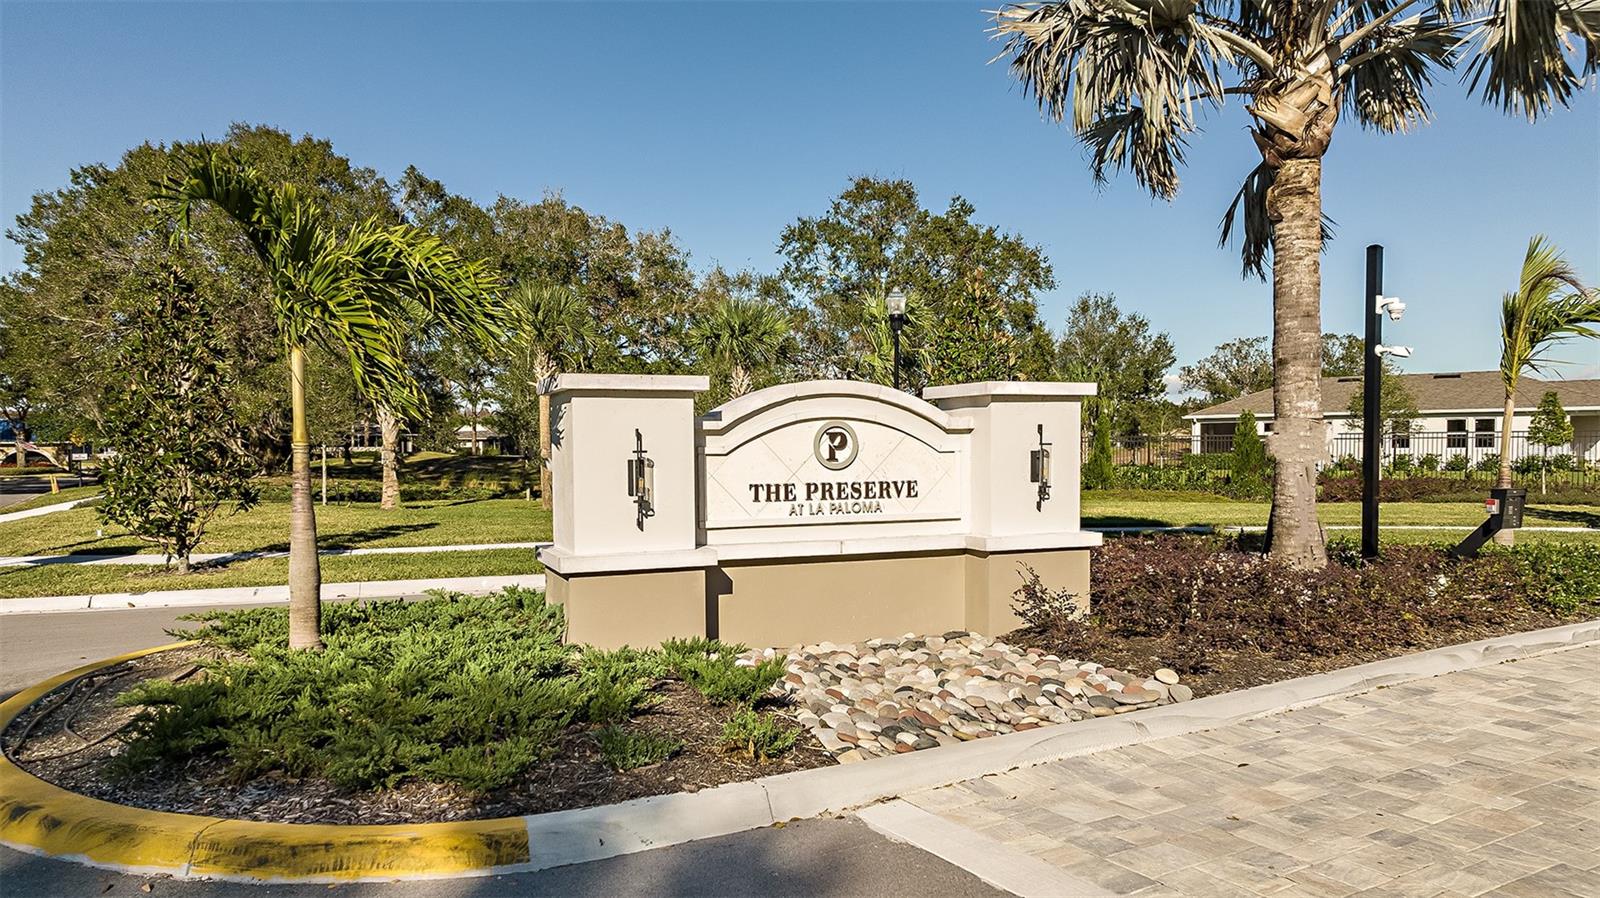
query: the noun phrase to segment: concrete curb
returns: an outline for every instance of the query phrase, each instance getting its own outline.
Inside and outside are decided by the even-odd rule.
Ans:
[[[4,523],[72,509],[82,504],[100,498],[104,494],[95,494],[95,495],[74,500],[42,506],[24,510],[0,514],[0,523]]]
[[[689,793],[658,796],[607,806],[473,822],[384,826],[319,826],[249,822],[142,810],[95,800],[57,788],[0,759],[0,843],[15,849],[128,872],[160,872],[183,878],[329,882],[494,875],[537,870],[611,857],[856,808],[914,791],[943,786],[989,774],[1207,729],[1390,685],[1600,641],[1599,620],[1449,647],[1130,714],[1026,731],[870,762],[796,772]],[[100,668],[175,646],[165,646],[98,662],[52,678],[0,704],[0,729],[53,689]]]
[[[27,613],[47,613],[244,604],[283,603],[288,601],[288,585],[153,591],[149,592],[13,598],[0,599],[0,615]],[[545,588],[545,574],[515,575],[323,583],[321,589],[321,599],[391,597],[418,594],[437,589],[469,593],[490,593],[510,586],[541,590]]]

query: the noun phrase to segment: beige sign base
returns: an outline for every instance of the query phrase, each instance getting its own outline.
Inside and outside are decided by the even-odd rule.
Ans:
[[[768,559],[686,570],[563,575],[547,570],[547,597],[566,608],[569,641],[611,648],[622,646],[647,647],[673,637],[705,636],[755,646],[781,646],[820,641],[847,642],[868,638],[964,629],[994,636],[1022,626],[1010,606],[1025,567],[1033,568],[1048,587],[1081,596],[1084,609],[1089,605],[1089,549],[1069,549],[997,553],[962,551],[839,558]]]

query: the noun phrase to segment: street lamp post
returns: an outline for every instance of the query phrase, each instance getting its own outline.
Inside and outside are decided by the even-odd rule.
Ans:
[[[900,335],[907,319],[907,297],[901,290],[895,289],[889,293],[886,299],[888,318],[892,336],[893,351],[892,356],[892,382],[895,389],[900,389],[901,364],[900,359]]]
[[[1363,485],[1361,531],[1361,552],[1363,558],[1376,558],[1379,553],[1379,485],[1381,470],[1381,382],[1384,357],[1390,355],[1404,359],[1411,355],[1411,348],[1402,346],[1386,346],[1382,344],[1382,319],[1386,313],[1391,320],[1400,321],[1406,304],[1397,298],[1383,296],[1383,246],[1375,244],[1367,246],[1364,306],[1365,330],[1363,380]]]

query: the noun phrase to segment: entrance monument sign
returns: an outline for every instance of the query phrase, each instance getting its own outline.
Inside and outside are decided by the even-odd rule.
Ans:
[[[542,551],[550,599],[565,605],[570,639],[605,646],[655,644],[668,637],[701,635],[764,646],[967,628],[995,635],[1019,625],[1009,606],[1023,566],[1033,567],[1050,586],[1088,597],[1088,551],[1101,537],[1079,530],[1079,434],[1082,398],[1094,395],[1093,383],[988,382],[928,388],[925,400],[883,386],[843,380],[779,385],[740,397],[696,419],[692,400],[709,382],[698,376],[557,375],[541,387],[551,395],[554,545]]]

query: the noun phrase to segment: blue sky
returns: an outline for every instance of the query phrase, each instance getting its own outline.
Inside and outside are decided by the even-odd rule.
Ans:
[[[958,192],[976,204],[977,217],[1044,246],[1060,286],[1041,300],[1047,320],[1059,329],[1071,298],[1086,290],[1107,291],[1172,335],[1185,363],[1234,336],[1268,333],[1271,295],[1265,284],[1240,279],[1236,254],[1216,248],[1216,221],[1256,158],[1238,107],[1212,117],[1192,148],[1181,195],[1172,203],[1151,199],[1126,177],[1097,189],[1078,144],[1059,126],[1044,122],[997,62],[982,10],[994,3],[613,3],[39,4],[0,1],[0,214],[9,226],[34,192],[62,186],[72,166],[115,159],[136,143],[221,134],[232,120],[259,122],[331,139],[338,151],[393,178],[411,163],[456,191],[487,201],[500,193],[532,198],[549,189],[635,228],[671,228],[696,264],[775,270],[777,234],[798,215],[819,213],[853,174],[910,178],[934,209]],[[1342,123],[1325,168],[1325,202],[1339,232],[1324,260],[1325,329],[1358,331],[1364,245],[1387,245],[1389,291],[1407,299],[1408,313],[1385,337],[1417,348],[1410,371],[1476,369],[1495,365],[1497,298],[1513,284],[1526,240],[1541,231],[1562,246],[1585,279],[1600,281],[1600,97],[1592,88],[1573,106],[1534,126],[1478,105],[1449,74],[1434,95],[1436,122],[1416,133],[1385,138]],[[1600,349],[1591,342],[1566,356],[1600,374]],[[15,269],[20,252],[5,241],[0,268]]]

